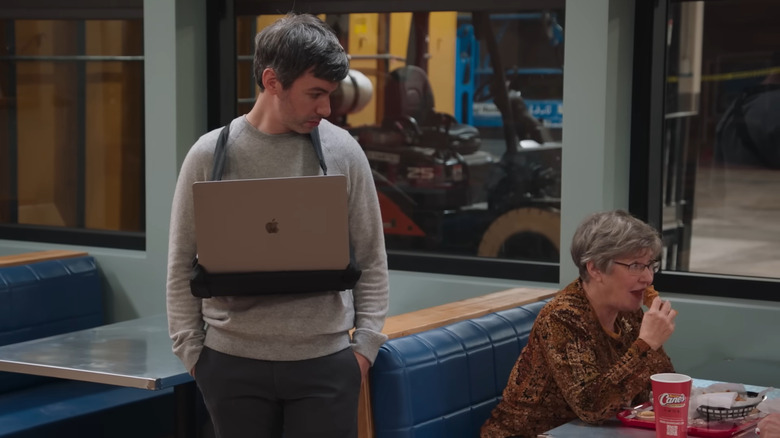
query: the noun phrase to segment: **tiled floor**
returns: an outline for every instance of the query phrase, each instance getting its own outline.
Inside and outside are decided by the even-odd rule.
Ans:
[[[701,272],[751,276],[780,277],[780,171],[758,170],[714,170],[699,168],[694,204],[695,214],[692,232],[690,267],[691,272]]]

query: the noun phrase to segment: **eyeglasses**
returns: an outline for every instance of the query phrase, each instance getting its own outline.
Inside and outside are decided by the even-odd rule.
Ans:
[[[639,263],[637,262],[629,264],[616,261],[613,260],[613,263],[624,266],[628,268],[628,272],[635,275],[641,275],[645,269],[649,269],[652,273],[656,273],[660,271],[661,264],[660,260],[655,260],[648,264]]]

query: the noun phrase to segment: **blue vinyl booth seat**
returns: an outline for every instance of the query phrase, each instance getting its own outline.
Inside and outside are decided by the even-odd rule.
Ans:
[[[48,261],[4,268],[0,268],[0,346],[98,326],[104,323],[102,288],[96,264],[92,256],[81,257]],[[21,374],[0,372],[0,394],[53,379]]]
[[[480,428],[500,399],[510,372],[527,340],[536,316],[548,300],[546,300],[466,320],[415,334],[390,340],[383,345],[371,370],[370,390],[375,436],[379,438],[424,437],[471,438],[478,437]]]
[[[17,373],[0,372],[0,437],[29,438],[56,436],[96,437],[101,436],[128,436],[132,427],[125,428],[107,424],[108,422],[137,423],[155,427],[155,419],[161,415],[149,412],[173,403],[172,390],[154,391],[43,377]],[[94,327],[104,324],[104,304],[102,283],[95,260],[90,256],[59,259],[0,268],[0,346]]]

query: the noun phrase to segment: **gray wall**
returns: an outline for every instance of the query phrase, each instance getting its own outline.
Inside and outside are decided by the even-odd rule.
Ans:
[[[578,276],[568,257],[568,243],[580,219],[592,211],[627,207],[628,189],[631,67],[633,23],[633,2],[622,0],[568,0],[567,5],[564,95],[566,118],[563,131],[562,262],[559,285],[395,271],[391,272],[391,315],[522,285],[560,287]],[[103,273],[108,293],[108,319],[116,321],[164,312],[167,239],[170,204],[178,169],[187,150],[205,128],[205,59],[204,0],[144,0],[147,198],[147,250],[139,252],[77,246],[95,256]],[[771,334],[780,319],[780,304],[774,303],[697,297],[667,294],[680,310],[677,330],[666,347],[679,371],[694,373],[698,377],[780,386],[776,380],[780,353],[780,340]],[[45,249],[74,247],[14,241],[0,241],[0,255]]]

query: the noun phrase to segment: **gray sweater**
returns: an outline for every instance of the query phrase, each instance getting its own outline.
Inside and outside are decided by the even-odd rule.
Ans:
[[[204,135],[191,148],[184,160],[174,195],[170,228],[167,288],[167,310],[170,335],[173,341],[173,350],[189,371],[196,364],[203,345],[226,354],[255,359],[281,361],[310,359],[334,353],[350,346],[373,363],[379,347],[387,338],[381,333],[388,306],[387,264],[381,217],[371,171],[364,153],[348,132],[323,120],[319,128],[328,174],[342,174],[347,176],[350,242],[358,268],[362,270],[362,276],[352,291],[246,297],[217,297],[202,299],[192,296],[189,287],[192,260],[196,254],[191,188],[194,181],[209,180],[219,128]],[[223,179],[237,179],[313,175],[322,173],[309,136],[295,133],[270,135],[260,132],[241,116],[231,122]]]

